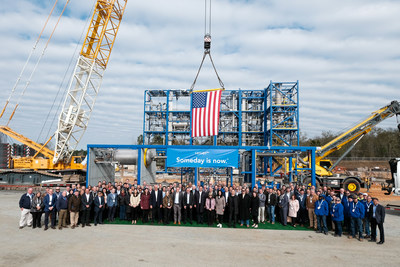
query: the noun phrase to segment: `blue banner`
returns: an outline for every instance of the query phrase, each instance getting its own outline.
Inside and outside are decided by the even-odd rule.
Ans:
[[[183,149],[167,148],[167,167],[227,167],[238,167],[238,149]]]

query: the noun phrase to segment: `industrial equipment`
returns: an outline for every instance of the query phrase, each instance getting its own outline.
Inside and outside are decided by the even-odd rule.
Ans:
[[[46,147],[52,138],[52,136],[43,146],[22,135],[15,132],[6,126],[0,127],[1,132],[37,151],[33,157],[13,158],[11,165],[14,169],[41,170],[58,171],[66,171],[70,172],[74,170],[80,172],[86,167],[82,164],[82,158],[72,156],[87,127],[101,84],[103,75],[107,65],[124,12],[126,6],[127,0],[97,0],[80,54],[70,82],[68,90],[58,121],[58,127],[55,133],[55,147],[54,151]],[[44,157],[38,157],[41,153]]]
[[[400,131],[400,105],[398,101],[392,101],[390,104],[385,106],[374,112],[367,118],[344,132],[323,146],[316,150],[315,169],[317,177],[317,183],[334,188],[338,188],[342,187],[351,192],[358,192],[360,189],[363,182],[359,177],[351,177],[335,175],[332,171],[340,162],[354,147],[357,143],[379,123],[395,115],[396,115],[398,127]],[[347,144],[353,141],[356,140],[351,145],[334,164],[328,159],[325,158],[332,153],[340,149]],[[309,161],[306,156],[299,165],[309,165]],[[305,178],[302,182],[307,184],[310,183],[310,178]]]
[[[380,188],[384,191],[387,191],[386,195],[390,195],[393,191],[394,195],[400,195],[400,158],[394,158],[389,161],[390,168],[392,177],[392,179],[388,180],[386,180],[386,184],[382,184],[382,188]]]

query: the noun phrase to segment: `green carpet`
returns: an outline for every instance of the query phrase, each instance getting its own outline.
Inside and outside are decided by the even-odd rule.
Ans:
[[[261,223],[258,225],[258,229],[279,230],[311,230],[306,227],[297,226],[295,227],[289,226],[291,225],[284,226],[279,223],[272,224],[267,222],[265,224]],[[178,224],[174,225],[172,221],[167,225],[154,223],[154,224],[149,223],[144,223],[140,220],[138,220],[136,225],[144,225],[161,226],[184,227],[209,227],[208,224],[198,224],[194,220],[193,224],[188,223],[179,225]],[[131,221],[121,220],[117,218],[112,222],[107,221],[109,220],[104,220],[104,224],[123,225],[132,225]],[[236,224],[236,228],[253,229],[251,226],[252,224],[251,222],[249,228],[246,225],[240,226],[240,224]],[[229,228],[227,224],[223,223],[223,228]],[[214,223],[211,227],[212,227],[216,228],[218,224]]]

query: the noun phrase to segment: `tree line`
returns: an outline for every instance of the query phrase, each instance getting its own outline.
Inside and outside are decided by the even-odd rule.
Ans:
[[[362,138],[356,145],[345,157],[400,157],[400,134],[398,129],[391,128],[387,129],[379,128],[375,128]],[[329,131],[324,131],[318,136],[309,139],[306,135],[301,135],[300,140],[300,146],[313,146],[320,147],[324,145],[336,137],[336,135]],[[341,149],[330,154],[329,157],[340,157],[347,149],[352,143],[352,141]]]

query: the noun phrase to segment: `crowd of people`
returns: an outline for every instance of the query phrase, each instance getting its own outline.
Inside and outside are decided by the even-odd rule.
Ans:
[[[165,185],[148,185],[144,182],[141,186],[136,179],[132,185],[128,181],[113,184],[99,181],[97,186],[87,186],[74,185],[61,192],[60,187],[52,188],[47,188],[45,193],[38,192],[34,193],[32,188],[22,195],[19,204],[21,210],[20,229],[26,226],[34,228],[41,228],[42,222],[42,216],[44,212],[44,230],[48,230],[50,224],[51,229],[56,229],[56,222],[58,218],[58,229],[68,228],[85,227],[91,226],[91,221],[95,225],[102,224],[105,219],[109,222],[113,222],[117,218],[135,225],[139,220],[143,223],[162,224],[205,224],[221,228],[225,223],[229,227],[243,226],[257,228],[259,224],[269,223],[273,225],[277,222],[285,226],[289,223],[293,228],[299,225],[308,227],[326,235],[331,229],[337,237],[347,234],[349,239],[356,238],[362,242],[366,237],[372,242],[376,242],[376,227],[380,232],[380,240],[378,244],[384,244],[384,230],[385,208],[379,204],[379,200],[366,194],[353,195],[341,188],[338,193],[326,187],[317,190],[314,186],[309,187],[290,184],[279,189],[275,188],[239,186],[233,185],[228,187],[223,183],[204,185],[181,184],[176,183]]]

